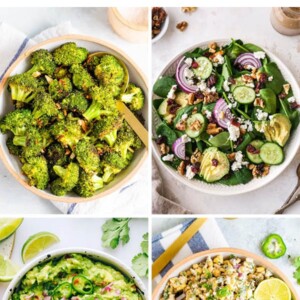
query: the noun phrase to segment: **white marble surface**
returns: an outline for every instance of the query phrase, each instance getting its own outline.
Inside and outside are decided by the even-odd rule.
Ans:
[[[223,38],[236,38],[262,45],[274,53],[287,65],[300,83],[300,71],[298,67],[300,63],[300,36],[289,37],[281,35],[274,30],[270,23],[270,8],[200,8],[194,13],[190,15],[182,13],[180,8],[167,8],[170,18],[170,22],[168,30],[164,37],[153,46],[152,78],[154,83],[157,76],[162,69],[172,58],[185,49],[199,42]],[[167,172],[160,168],[164,184],[164,195],[195,213],[226,214],[267,214],[272,213],[282,205],[296,184],[296,170],[300,157],[299,151],[293,162],[278,178],[268,185],[254,192],[237,196],[217,196],[201,193],[191,189],[176,181]],[[175,28],[177,23],[184,20],[190,23],[186,31],[181,32]],[[288,209],[285,213],[300,213],[300,203],[296,203],[292,208]]]
[[[101,227],[105,220],[105,219],[92,218],[88,219],[84,218],[58,218],[54,219],[44,218],[26,218],[17,231],[15,244],[12,256],[12,260],[21,267],[24,265],[21,259],[21,249],[28,237],[38,232],[47,231],[55,234],[60,238],[60,242],[52,246],[49,250],[53,250],[67,248],[88,248],[105,252],[117,258],[130,267],[133,256],[140,252],[140,244],[142,240],[142,236],[148,231],[148,223],[146,219],[134,219],[129,222],[130,230],[130,239],[129,243],[114,250],[101,247],[101,238],[102,232]],[[0,283],[0,297],[1,299],[9,283]],[[148,287],[148,279],[143,279],[145,286]]]
[[[84,34],[94,36],[108,41],[122,49],[135,61],[146,74],[148,69],[148,49],[147,44],[132,44],[122,39],[114,33],[109,24],[107,18],[107,8],[0,8],[0,22],[5,22],[32,37],[38,34],[42,31],[48,28],[70,20],[75,29]],[[28,191],[16,182],[0,161],[0,214],[4,213],[11,214],[15,213],[20,214],[57,214],[61,212],[49,202],[39,198]],[[114,205],[114,210],[115,214],[127,214],[134,215],[140,213],[123,203]],[[142,209],[144,215],[147,210],[148,204],[148,198],[137,199],[140,205],[136,205],[137,209],[141,209],[141,203],[144,202]],[[147,166],[144,164],[141,177],[146,181],[148,178]],[[94,212],[99,214],[102,212]]]
[[[281,269],[288,277],[293,284],[300,295],[300,285],[297,285],[296,281],[293,277],[294,269],[288,257],[289,255],[292,257],[296,257],[300,255],[300,240],[299,236],[300,218],[262,218],[258,219],[254,218],[245,218],[243,219],[236,219],[232,220],[224,219],[216,219],[230,247],[232,247],[247,250],[253,253],[264,256],[260,249],[260,243],[265,237],[272,233],[278,233],[283,239],[287,247],[287,251],[284,257],[274,260],[269,260],[275,265]],[[186,219],[180,218],[174,218],[170,219],[164,218],[155,218],[152,224],[152,230],[153,234],[157,234],[183,222]]]

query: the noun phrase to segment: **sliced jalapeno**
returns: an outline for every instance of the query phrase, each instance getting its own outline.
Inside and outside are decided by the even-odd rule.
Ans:
[[[81,294],[86,294],[88,295],[93,294],[94,290],[94,287],[91,281],[85,277],[81,275],[77,275],[73,277],[72,284],[74,290]]]
[[[286,252],[286,246],[281,236],[277,234],[272,234],[268,236],[267,236],[262,243],[262,250],[263,252],[268,258],[275,259],[282,257]]]
[[[52,295],[54,300],[59,300],[63,298],[69,299],[72,295],[72,285],[70,283],[66,282],[65,282],[61,284],[54,290],[53,295]]]

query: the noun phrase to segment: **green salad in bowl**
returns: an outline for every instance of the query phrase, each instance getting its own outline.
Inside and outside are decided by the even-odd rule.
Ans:
[[[163,163],[174,169],[188,180],[196,179],[206,183],[217,183],[228,186],[245,184],[268,176],[272,169],[279,165],[286,163],[286,147],[299,123],[298,99],[293,91],[295,81],[291,84],[290,79],[294,79],[290,73],[282,72],[281,62],[259,46],[237,40],[219,43],[213,42],[206,46],[193,48],[181,55],[162,73],[153,86],[154,100],[153,100],[156,137],[156,148],[159,152]]]

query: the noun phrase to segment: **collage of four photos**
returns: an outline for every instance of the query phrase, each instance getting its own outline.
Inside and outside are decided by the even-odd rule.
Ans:
[[[147,5],[139,7],[125,5],[116,7],[0,7],[0,300],[293,300],[300,298],[300,105],[300,7],[161,7]]]

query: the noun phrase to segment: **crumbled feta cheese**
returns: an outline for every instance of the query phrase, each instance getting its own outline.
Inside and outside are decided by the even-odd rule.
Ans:
[[[189,164],[186,168],[186,172],[185,176],[190,180],[196,175],[192,170],[192,166],[190,165]]]
[[[210,90],[211,93],[215,93],[216,91],[216,87],[212,87]]]
[[[253,53],[255,58],[260,59],[264,59],[266,55],[266,53],[262,51],[258,51]]]
[[[273,76],[269,76],[268,79],[269,82],[273,81]]]
[[[210,119],[212,116],[212,112],[207,110],[205,110],[204,113],[207,119]]]
[[[226,92],[230,91],[229,84],[228,80],[225,80],[223,84],[223,87]]]
[[[227,122],[228,127],[228,131],[230,135],[229,138],[229,139],[233,141],[237,141],[237,139],[238,139],[240,135],[240,131],[239,127],[233,125],[229,122]]]
[[[269,115],[269,119],[272,120],[274,116],[275,115]]]
[[[224,64],[225,59],[224,58],[221,54],[218,53],[213,59],[213,63],[214,62],[213,64],[216,68],[219,64],[220,65]]]
[[[246,65],[245,68],[245,69],[250,70],[255,70],[256,68],[254,66],[250,65]]]
[[[232,102],[234,102],[234,98],[232,94],[233,93],[229,93],[228,95],[228,99]]]
[[[191,66],[193,61],[192,58],[187,58],[183,61],[189,66]]]
[[[191,79],[194,75],[193,71],[188,68],[185,68],[184,71],[184,77],[187,79]]]
[[[174,99],[176,98],[176,94],[175,93],[177,89],[177,85],[173,85],[168,93],[167,98],[170,99]]]
[[[241,125],[240,128],[246,130],[248,132],[254,131],[253,130],[253,125],[251,121],[249,120],[244,120]]]
[[[184,113],[181,118],[181,120],[185,121],[188,117],[188,114]]]
[[[163,162],[164,161],[168,161],[172,162],[174,158],[174,154],[168,154],[162,157]]]
[[[198,85],[199,90],[203,92],[204,91],[207,89],[207,86],[205,81],[203,80],[202,79],[200,83],[198,83],[197,87]]]
[[[290,97],[286,100],[290,103],[292,103],[296,102],[296,99],[293,95],[292,97]]]
[[[255,87],[254,83],[252,81],[251,83],[247,83],[246,86],[253,88]]]
[[[187,136],[187,134],[185,134],[181,136],[181,140],[185,143],[187,143],[191,141],[190,137]]]
[[[268,113],[263,111],[259,109],[257,109],[256,116],[259,121],[263,121],[267,119],[268,117]]]
[[[243,165],[247,165],[249,163],[245,161],[243,161],[243,155],[241,151],[237,151],[235,154],[235,160],[231,166],[232,171],[236,171],[242,168]]]

